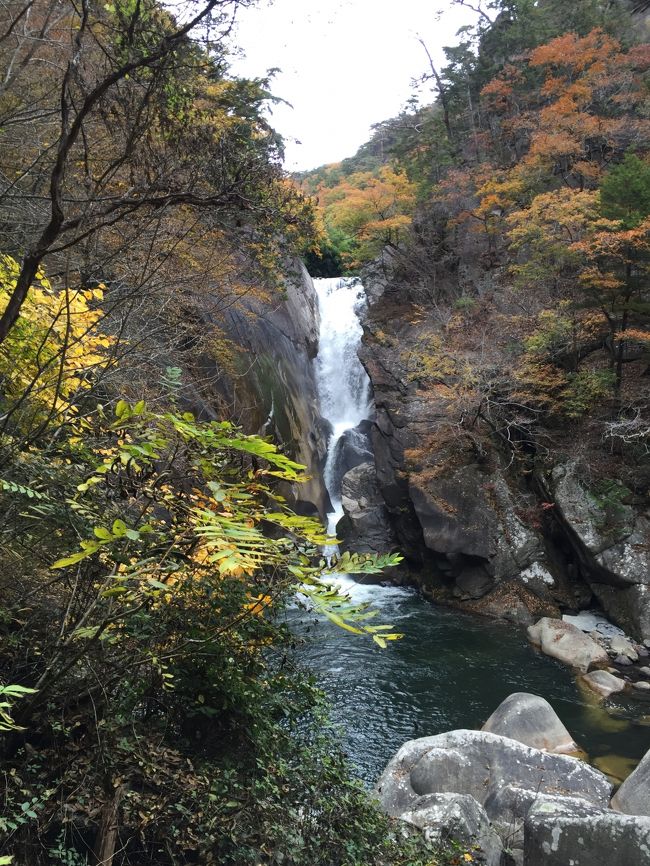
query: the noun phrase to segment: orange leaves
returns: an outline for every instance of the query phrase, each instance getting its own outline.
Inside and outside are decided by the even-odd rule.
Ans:
[[[532,67],[546,66],[560,71],[568,78],[581,73],[598,63],[608,59],[619,53],[621,49],[620,42],[604,34],[602,30],[597,28],[584,37],[580,37],[573,33],[566,33],[533,50],[530,55],[529,62]]]

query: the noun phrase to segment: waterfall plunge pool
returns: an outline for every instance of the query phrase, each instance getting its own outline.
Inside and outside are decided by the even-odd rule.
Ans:
[[[529,644],[522,629],[500,621],[489,620],[434,606],[413,590],[360,584],[344,577],[339,581],[355,602],[369,602],[380,611],[381,621],[404,633],[404,638],[383,650],[368,640],[345,632],[328,621],[293,609],[289,614],[293,631],[306,640],[297,652],[298,662],[315,672],[332,703],[332,719],[341,729],[346,749],[359,776],[372,786],[395,751],[408,739],[433,735],[457,728],[479,728],[504,698],[516,691],[532,692],[547,699],[593,764],[619,780],[627,776],[650,746],[650,701],[619,698],[603,707],[590,691],[581,692],[571,672],[560,663],[535,651]],[[334,509],[327,519],[331,534],[342,514],[340,480],[334,465],[336,445],[341,435],[372,415],[369,380],[357,357],[362,331],[358,316],[365,305],[365,295],[359,280],[334,279],[314,280],[319,302],[321,329],[316,369],[322,415],[333,425],[324,477]]]

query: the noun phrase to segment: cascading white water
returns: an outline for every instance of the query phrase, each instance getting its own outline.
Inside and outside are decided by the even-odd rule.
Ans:
[[[328,516],[328,532],[334,534],[337,522],[343,515],[340,486],[334,476],[334,461],[337,444],[345,431],[354,428],[371,414],[370,385],[368,377],[357,356],[363,332],[358,315],[367,302],[363,287],[358,279],[330,278],[314,280],[319,303],[320,319],[319,351],[316,361],[316,372],[322,415],[332,424],[333,432],[330,438],[324,473],[324,481],[334,509]]]

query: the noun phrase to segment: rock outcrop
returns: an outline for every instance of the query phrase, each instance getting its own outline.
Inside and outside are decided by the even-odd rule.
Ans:
[[[525,820],[523,863],[528,866],[592,866],[601,862],[611,866],[650,866],[650,819],[637,819],[610,811],[601,810],[582,802],[568,804],[557,799],[540,797],[529,810]]]
[[[435,736],[410,741],[404,744],[388,764],[377,785],[377,791],[382,807],[389,815],[398,816],[417,807],[421,796],[434,793],[458,793],[472,795],[480,805],[485,805],[489,797],[508,784],[525,791],[542,792],[579,797],[597,806],[607,808],[611,786],[603,774],[574,758],[562,755],[555,755],[531,748],[508,738],[481,731],[458,730]]]
[[[482,848],[482,862],[503,866],[591,866],[601,862],[613,866],[650,866],[650,752],[623,784],[609,806],[611,786],[604,774],[574,758],[552,754],[487,731],[458,730],[405,743],[388,764],[376,787],[383,811],[419,829],[432,841],[453,839],[464,845],[472,843]],[[540,715],[540,730],[549,731],[548,742],[574,742],[550,707],[534,695],[513,694],[496,710],[487,724],[529,739],[539,740],[539,731],[534,729],[534,715]]]
[[[370,305],[365,317],[362,361],[371,379],[376,405],[376,421],[371,434],[379,489],[412,578],[434,600],[528,624],[538,617],[600,604],[611,618],[636,639],[650,638],[650,517],[645,510],[641,479],[635,496],[616,479],[621,466],[611,454],[604,458],[613,477],[590,478],[581,465],[581,444],[545,430],[543,416],[520,423],[517,405],[510,405],[503,416],[499,408],[500,383],[498,371],[507,361],[497,348],[491,366],[489,349],[480,355],[472,339],[463,339],[462,322],[472,329],[484,316],[491,322],[501,302],[500,274],[482,270],[479,262],[442,261],[436,271],[436,291],[454,297],[467,293],[481,313],[464,319],[449,308],[448,318],[437,322],[444,309],[417,302],[417,291],[400,279],[400,265],[389,256],[364,278]],[[467,388],[467,399],[460,399],[463,364],[481,380]],[[447,359],[443,345],[453,345],[455,361]],[[452,319],[457,329],[448,334]]]

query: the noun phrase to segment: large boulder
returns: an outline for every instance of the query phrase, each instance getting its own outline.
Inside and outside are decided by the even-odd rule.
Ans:
[[[536,749],[560,754],[578,751],[578,746],[549,703],[540,696],[526,693],[513,693],[504,700],[484,724],[481,730],[509,738]]]
[[[649,750],[634,771],[627,777],[618,790],[612,800],[612,808],[629,815],[650,816],[650,752]]]
[[[527,866],[593,866],[600,863],[609,866],[650,866],[650,818],[635,818],[610,811],[601,810],[588,803],[577,801],[570,803],[551,797],[539,797],[530,808],[526,817],[524,831],[524,861]]]
[[[558,619],[543,617],[535,625],[529,626],[527,631],[529,639],[546,654],[559,660],[585,673],[593,667],[604,666],[610,662],[607,652],[592,638],[571,624]]]
[[[345,474],[342,481],[342,504],[345,515],[337,525],[337,533],[347,546],[358,552],[384,552],[395,546],[395,541],[382,496],[379,490],[374,462],[367,462],[359,465]]]
[[[612,786],[602,773],[576,759],[567,756],[550,754],[524,745],[514,740],[483,731],[459,730],[410,741],[403,745],[386,767],[377,785],[377,791],[382,807],[388,814],[396,816],[416,808],[421,797],[434,793],[467,793],[483,805],[491,794],[508,784],[526,790],[581,797],[598,806],[607,807]]]
[[[472,796],[451,793],[431,794],[420,798],[417,807],[400,815],[401,820],[419,829],[428,841],[438,843],[449,841],[462,844],[467,847],[478,845],[483,853],[485,866],[500,866],[503,846],[496,832],[492,829],[486,812]]]

